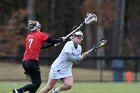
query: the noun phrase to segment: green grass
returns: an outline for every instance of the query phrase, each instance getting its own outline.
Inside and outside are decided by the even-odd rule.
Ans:
[[[68,91],[61,93],[139,93],[140,88],[140,84],[136,83],[130,83],[132,84],[124,83],[98,83],[93,82],[89,83],[74,83],[74,85],[72,89]],[[25,75],[23,73],[24,71],[21,64],[11,63],[5,62],[1,62],[0,65],[0,80],[27,80]],[[88,69],[74,68],[73,71],[74,80],[77,81],[85,81],[89,80],[91,81],[95,80],[99,80],[100,78],[99,70]],[[12,89],[15,88],[19,88],[24,85],[28,83],[29,82],[0,82],[0,93],[12,93]],[[46,81],[47,79],[50,68],[50,67],[45,66],[41,66],[42,74],[42,80],[44,80]],[[103,75],[103,80],[112,80],[112,71],[110,71],[104,70]],[[45,86],[45,82],[43,82],[39,90],[44,86]],[[138,75],[138,80],[140,80],[140,72]],[[58,83],[57,86],[59,85]],[[27,91],[26,93],[28,93]]]
[[[94,83],[74,83],[74,85],[72,89],[68,91],[62,92],[63,93],[139,93],[140,85],[140,84],[136,83],[130,83],[132,84],[124,83],[98,83],[92,82]],[[28,83],[26,82],[0,82],[0,93],[13,93],[11,92],[13,88],[18,88]],[[40,86],[39,91],[45,84],[46,83],[42,83],[41,88]],[[57,86],[59,85],[61,84],[57,84]]]

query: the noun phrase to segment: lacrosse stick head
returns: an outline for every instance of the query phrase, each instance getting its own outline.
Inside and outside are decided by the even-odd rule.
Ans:
[[[101,41],[93,48],[96,50],[102,47],[107,43],[107,39],[101,39]]]
[[[97,16],[95,14],[87,13],[87,17],[85,18],[84,23],[87,24],[91,23],[93,21],[97,21]]]
[[[101,39],[100,46],[103,46],[107,43],[107,39]]]

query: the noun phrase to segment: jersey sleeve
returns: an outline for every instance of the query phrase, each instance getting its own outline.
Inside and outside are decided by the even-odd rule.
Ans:
[[[67,42],[64,47],[64,51],[67,53],[72,53],[72,46],[73,46],[72,42]]]
[[[48,39],[48,35],[44,33],[40,32],[39,38],[40,38],[42,42],[44,42]]]

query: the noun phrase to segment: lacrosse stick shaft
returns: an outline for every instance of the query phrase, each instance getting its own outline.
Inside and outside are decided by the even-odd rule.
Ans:
[[[66,36],[64,37],[68,38],[70,36],[83,26],[85,23],[84,22],[79,25],[79,26]]]
[[[95,51],[104,46],[105,45],[101,46],[100,44],[98,45],[97,45],[87,51],[87,53],[89,53],[93,51],[94,50]]]
[[[86,52],[89,53],[93,51],[94,50],[95,52],[98,48],[96,44],[95,46],[94,46]]]
[[[94,50],[92,49],[91,49],[87,51],[88,54],[92,51]]]
[[[99,42],[101,43],[99,43],[91,48],[92,49],[90,49],[86,52],[89,53],[94,50],[95,51],[104,46],[107,42],[107,40],[105,39],[103,39]]]
[[[75,29],[70,33],[64,37],[68,38],[70,36],[83,26],[85,23],[84,22],[82,23]],[[60,43],[56,44],[54,46],[60,45]]]

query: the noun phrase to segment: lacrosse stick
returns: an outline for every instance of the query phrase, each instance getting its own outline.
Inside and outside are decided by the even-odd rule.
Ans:
[[[104,45],[108,42],[107,41],[106,39],[101,39],[101,40],[98,44],[93,46],[92,48],[87,51],[87,54],[94,50],[95,51],[96,51],[100,48],[104,46],[106,46]]]
[[[87,13],[87,17],[83,20],[85,21],[83,22],[76,28],[70,33],[69,34],[64,37],[67,38],[73,34],[84,25],[87,24],[89,24],[94,21],[97,21],[97,16],[95,14]],[[56,46],[60,44],[60,43],[56,44],[54,45]]]
[[[84,22],[83,22],[76,28],[70,33],[66,36],[65,37],[67,38],[74,33],[84,25],[87,24],[91,23],[93,21],[97,21],[97,16],[94,14],[88,13],[86,18],[84,20]]]

